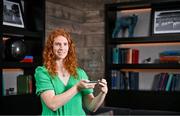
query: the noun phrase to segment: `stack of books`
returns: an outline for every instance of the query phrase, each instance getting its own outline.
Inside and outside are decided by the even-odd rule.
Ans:
[[[159,52],[159,57],[160,63],[180,63],[180,50],[170,50],[168,51],[164,51],[160,53]]]

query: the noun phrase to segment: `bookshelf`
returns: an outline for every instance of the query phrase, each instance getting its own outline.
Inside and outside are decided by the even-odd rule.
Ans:
[[[180,112],[179,108],[180,106],[180,100],[178,99],[180,96],[179,80],[180,64],[180,55],[177,54],[180,50],[180,40],[179,36],[180,34],[179,30],[177,26],[179,22],[178,20],[180,17],[177,12],[179,12],[179,1],[173,1],[169,2],[161,0],[158,1],[154,0],[149,1],[145,0],[146,1],[125,2],[109,4],[105,4],[105,51],[106,55],[105,60],[105,72],[106,78],[108,82],[108,86],[109,90],[106,99],[106,106],[119,107],[138,109],[161,110],[167,110],[176,111]],[[132,16],[137,16],[137,19]],[[167,59],[171,57],[171,60]],[[172,57],[175,57],[173,61]],[[176,53],[172,55],[175,51]],[[168,55],[165,53],[169,53]]]
[[[34,71],[37,66],[42,65],[42,52],[44,44],[45,30],[45,0],[0,0],[0,30],[0,62],[0,102],[3,107],[0,111],[1,116],[5,114],[12,115],[37,115],[41,113],[41,105],[40,100],[35,94],[35,88]]]

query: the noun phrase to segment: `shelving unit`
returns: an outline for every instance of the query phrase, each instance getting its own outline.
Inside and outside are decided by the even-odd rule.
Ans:
[[[35,91],[35,86],[34,73],[35,69],[37,66],[42,65],[42,52],[44,44],[45,36],[45,1],[43,0],[0,0],[0,23],[0,54],[1,52],[0,59],[0,103],[3,108],[0,110],[0,114],[17,115],[23,114],[26,115],[37,115],[41,114],[41,105],[39,97],[36,96]],[[7,59],[7,54],[5,54],[5,50],[9,47],[6,44],[7,39],[3,38],[7,38],[13,41],[16,40],[23,40],[25,47],[26,53],[25,51],[25,56],[30,56],[34,58],[29,62],[20,62],[24,59],[18,60],[11,60]],[[9,1],[13,4],[18,4],[20,12],[22,13],[22,16],[24,24],[24,28],[19,27],[10,25],[4,25],[3,23],[4,21],[3,17],[5,16],[4,9],[5,1]],[[8,72],[8,70],[16,71],[17,70],[21,70],[23,71],[23,75],[30,75],[32,80],[28,80],[28,85],[29,89],[27,93],[18,93],[17,76],[15,75],[22,72],[16,72],[14,73]],[[13,92],[12,93],[12,94],[7,93],[8,86],[15,87]],[[9,8],[5,10],[9,9],[7,15],[12,13],[13,12],[11,8],[13,7]],[[6,4],[6,5],[10,7],[11,4]],[[13,79],[14,83],[10,81]],[[7,70],[7,72],[2,71]],[[15,23],[16,25],[16,22],[12,22]],[[9,78],[10,80],[7,79]],[[13,83],[14,85],[11,84]]]
[[[155,20],[154,13],[157,11],[168,11],[179,10],[180,6],[178,1],[173,1],[169,2],[161,0],[158,1],[154,0],[149,1],[145,0],[146,1],[127,2],[108,4],[105,5],[105,39],[106,37],[105,46],[105,51],[106,55],[105,60],[105,72],[106,78],[108,82],[108,86],[109,90],[106,99],[106,106],[122,107],[127,108],[138,109],[161,110],[167,110],[176,111],[180,112],[179,108],[180,106],[180,99],[179,101],[180,94],[180,90],[156,90],[152,89],[154,84],[155,75],[162,73],[173,73],[173,75],[180,74],[180,64],[171,62],[165,63],[161,63],[159,54],[164,51],[173,50],[180,50],[180,32],[173,33],[167,33],[155,34],[153,29],[154,29]],[[133,36],[129,36],[128,29],[127,27],[118,32],[114,38],[113,35],[115,29],[117,25],[116,20],[123,17],[128,17],[133,15],[133,14],[137,15],[138,19],[136,24],[134,30]],[[136,81],[136,88],[131,88],[129,72],[135,72],[139,74],[135,78],[139,81]],[[138,58],[138,62],[132,62],[132,57],[129,49],[139,49]],[[114,53],[113,48],[121,49],[128,48],[128,51],[124,55],[122,51],[118,51],[118,55],[115,57]],[[123,88],[124,79],[123,81],[119,78],[122,78],[125,77],[125,81],[127,81],[127,88]],[[151,63],[144,62],[145,59],[151,57]],[[118,58],[118,63],[113,60],[117,60]],[[112,72],[116,70],[116,73]],[[121,75],[121,71],[123,74]]]

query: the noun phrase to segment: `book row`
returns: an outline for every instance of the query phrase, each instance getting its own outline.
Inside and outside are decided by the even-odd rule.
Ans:
[[[111,73],[111,89],[118,90],[138,90],[139,86],[139,79],[138,81],[139,77],[138,79],[139,75],[139,72],[125,72],[114,70],[112,70]]]
[[[159,91],[180,91],[180,74],[170,73],[162,73],[155,75],[155,77],[153,81],[153,83],[152,90]]]
[[[131,64],[148,63],[180,63],[180,51],[176,49],[165,50],[165,47],[164,50],[158,50],[161,48],[157,48],[148,52],[150,52],[149,55],[147,51],[146,50],[145,52],[143,48],[125,48],[115,47],[113,48],[112,49],[111,57],[112,59],[112,64]],[[150,57],[145,57],[148,56]],[[152,52],[154,53],[151,53]]]
[[[145,88],[140,88],[141,82],[146,82],[141,80],[145,79],[144,78],[139,76],[140,74],[140,72],[127,71],[123,71],[113,70],[111,72],[111,89],[116,90],[145,90]],[[159,73],[155,75],[152,78],[152,83],[149,82],[148,84],[149,84],[152,86],[148,89],[156,91],[180,91],[180,74],[176,73]]]
[[[112,51],[112,63],[115,64],[138,64],[139,62],[138,63],[139,59],[139,50],[137,49],[125,48],[121,48],[115,47],[117,48],[113,48]]]

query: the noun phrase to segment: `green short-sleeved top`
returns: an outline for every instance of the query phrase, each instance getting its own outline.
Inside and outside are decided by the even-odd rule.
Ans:
[[[59,94],[60,94],[68,90],[69,89],[81,80],[84,79],[88,79],[88,77],[84,70],[80,69],[82,68],[77,68],[77,72],[78,76],[79,77],[75,78],[72,76],[71,75],[66,86],[63,83],[58,77],[59,76],[55,76],[55,78],[52,78],[45,67],[46,66],[38,66],[35,71],[36,89],[36,94],[39,95],[44,91],[49,90],[54,90],[56,95]],[[61,107],[60,107],[55,111],[53,111],[47,107],[43,100],[41,98],[42,108],[42,115],[86,115],[83,109],[82,100],[83,95],[86,95],[91,93],[94,91],[91,89],[85,89],[75,95],[73,98],[64,105]]]

